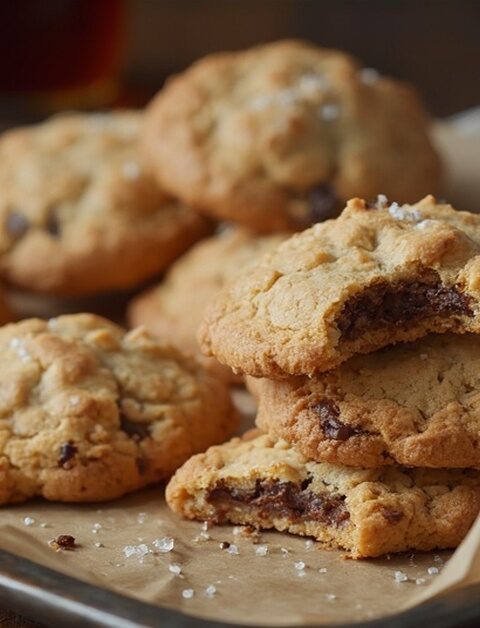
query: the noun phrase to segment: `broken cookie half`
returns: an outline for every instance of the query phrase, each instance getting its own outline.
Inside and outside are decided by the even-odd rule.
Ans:
[[[326,549],[346,549],[352,558],[373,557],[394,552],[457,547],[480,511],[480,471],[469,470],[409,469],[398,467],[362,469],[309,461],[282,440],[276,440],[254,429],[241,438],[235,438],[223,445],[212,447],[205,453],[194,456],[178,470],[167,487],[166,495],[169,506],[184,517],[218,523],[246,524],[263,529],[273,529],[314,537]]]
[[[415,205],[390,204],[382,197],[373,205],[359,199],[351,200],[339,218],[325,222],[292,237],[264,258],[216,298],[208,312],[201,331],[202,350],[238,371],[258,377],[280,378],[290,375],[307,375],[330,370],[356,353],[368,353],[390,344],[417,339],[432,331],[480,332],[480,215],[457,211],[448,205],[439,205],[431,195]]]

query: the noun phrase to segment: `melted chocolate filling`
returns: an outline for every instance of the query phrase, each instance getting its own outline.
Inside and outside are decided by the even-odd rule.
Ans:
[[[436,316],[445,317],[462,315],[471,317],[473,313],[471,307],[471,298],[467,295],[462,293],[455,287],[447,287],[442,284],[435,272],[417,281],[403,282],[393,285],[386,283],[379,283],[347,301],[336,322],[344,340],[354,340],[369,330],[390,326],[403,327],[414,321]]]
[[[272,517],[286,517],[296,522],[304,520],[317,521],[326,524],[338,526],[343,522],[349,519],[350,515],[344,503],[345,497],[340,495],[316,494],[292,482],[285,482],[270,480],[257,480],[254,488],[249,490],[226,486],[225,482],[220,482],[213,488],[209,490],[206,499],[210,504],[220,507],[232,507],[240,505],[245,506],[261,518],[266,519]]]

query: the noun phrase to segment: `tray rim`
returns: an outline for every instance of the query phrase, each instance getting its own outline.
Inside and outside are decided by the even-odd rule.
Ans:
[[[249,624],[236,624],[201,618],[171,609],[144,602],[74,578],[7,551],[0,549],[0,602],[9,609],[35,621],[43,622],[49,625],[75,627],[139,628],[161,626],[176,628],[243,628]],[[334,624],[335,628],[379,628],[387,626],[394,628],[419,628],[427,622],[434,623],[436,628],[455,628],[480,624],[480,585],[473,585],[429,601],[399,614],[362,622]]]

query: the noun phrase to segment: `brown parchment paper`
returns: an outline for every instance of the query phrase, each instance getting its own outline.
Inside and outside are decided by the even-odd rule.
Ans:
[[[179,520],[165,505],[162,487],[156,487],[111,503],[83,505],[53,504],[40,501],[0,509],[0,547],[91,583],[149,602],[206,618],[256,625],[274,625],[346,622],[364,620],[392,614],[439,594],[480,581],[480,518],[452,558],[448,552],[399,555],[372,560],[356,561],[345,559],[342,553],[324,551],[302,538],[270,532],[262,534],[258,543],[235,533],[231,526],[215,527],[205,531],[200,523]],[[480,114],[472,114],[435,126],[435,139],[444,156],[447,172],[446,198],[461,209],[480,210],[480,179],[477,166],[480,156]],[[80,546],[73,552],[55,552],[47,543],[60,534],[72,534]],[[22,297],[16,302],[25,308],[25,314],[49,316],[53,305]],[[246,416],[244,427],[251,421],[252,405],[244,394],[238,398]],[[155,545],[155,539],[173,538],[174,548],[163,554]],[[54,313],[84,309],[77,304],[54,303]],[[238,554],[230,554],[218,546],[224,540],[238,547]],[[108,313],[113,319],[122,320],[121,303]],[[105,313],[104,303],[87,309]],[[184,590],[193,590],[193,597],[184,598]],[[216,592],[207,596],[206,590],[213,585]]]

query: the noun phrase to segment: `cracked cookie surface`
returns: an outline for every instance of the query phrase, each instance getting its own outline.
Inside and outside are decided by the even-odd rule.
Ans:
[[[230,229],[197,244],[171,267],[165,278],[158,286],[149,289],[131,302],[128,311],[128,319],[133,326],[144,325],[152,332],[171,341],[182,349],[195,354],[199,354],[199,347],[196,335],[206,307],[217,293],[243,269],[261,255],[281,243],[287,236],[281,234],[259,237],[240,229]],[[228,367],[223,366],[215,360],[203,358],[207,367],[214,370],[217,375],[232,382],[239,380]]]
[[[237,419],[226,387],[207,373],[196,361],[154,338],[141,328],[129,332],[95,315],[79,314],[59,317],[48,322],[31,319],[0,328],[0,431],[0,504],[21,501],[38,494],[50,500],[69,501],[100,501],[114,498],[147,485],[167,478],[191,455],[230,436],[236,427]]]
[[[235,370],[257,377],[280,378],[290,375],[308,375],[333,369],[353,355],[371,352],[390,344],[418,339],[430,332],[452,331],[459,333],[480,331],[480,215],[454,210],[450,205],[439,205],[431,195],[414,205],[389,204],[382,197],[374,207],[359,199],[350,200],[339,218],[315,226],[290,238],[219,294],[207,311],[200,333],[201,346],[206,355],[212,355]]]
[[[311,378],[301,377],[277,381],[249,378],[248,383],[258,402],[257,424],[265,431],[282,438],[308,458],[318,461],[365,467],[399,464],[418,467],[457,468],[480,467],[480,336],[468,334],[463,336],[447,334],[428,336],[414,343],[396,345],[371,354],[355,356],[334,370]]]
[[[362,469],[310,461],[288,446],[286,442],[253,431],[222,445],[213,447],[203,454],[196,455],[177,471],[166,488],[167,502],[173,510],[184,517],[221,523],[246,524],[265,529],[271,528],[314,537],[324,547],[346,549],[353,558],[372,557],[394,552],[457,547],[474,521],[480,508],[480,472],[475,470],[408,469],[400,467],[385,467],[378,469]]]
[[[137,112],[125,111],[105,114],[67,114],[51,118],[42,124],[8,131],[0,139],[0,270],[8,281],[25,289],[62,295],[83,295],[104,291],[130,288],[163,269],[190,245],[209,231],[208,222],[183,204],[168,197],[157,185],[139,154],[137,142],[143,115]]]
[[[371,69],[362,68],[355,59],[339,51],[321,49],[301,41],[281,41],[242,51],[208,56],[168,82],[148,108],[143,137],[144,152],[161,184],[173,194],[205,212],[262,231],[303,228],[338,214],[346,200],[354,196],[373,198],[381,192],[400,202],[413,202],[427,193],[439,193],[440,163],[428,136],[428,118],[412,87],[378,75]]]

